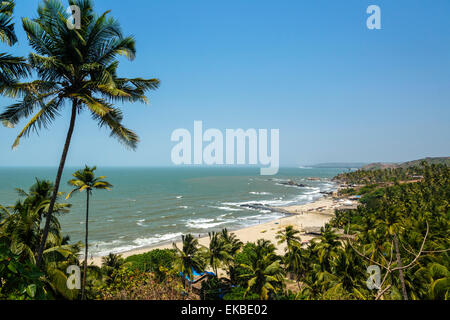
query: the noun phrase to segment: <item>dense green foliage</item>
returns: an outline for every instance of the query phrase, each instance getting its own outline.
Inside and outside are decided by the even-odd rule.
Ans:
[[[363,170],[359,170],[340,174],[335,177],[334,176],[334,180],[339,182],[355,184],[362,184],[366,185],[366,188],[370,188],[370,184],[371,185],[383,183],[391,183],[401,181],[408,181],[421,179],[423,174],[427,167],[428,167],[424,161],[423,166],[419,167],[397,168],[391,168],[371,170],[367,171]]]
[[[140,254],[130,256],[125,259],[125,262],[130,263],[130,267],[138,270],[144,272],[158,272],[161,267],[168,269],[172,269],[175,259],[175,251],[171,249],[155,249],[148,252]]]
[[[7,248],[11,254],[11,259],[15,260],[27,270],[34,270],[31,266],[38,270],[35,266],[38,249],[43,232],[42,227],[42,221],[48,209],[53,184],[49,181],[36,179],[36,183],[30,187],[28,192],[17,188],[17,190],[22,199],[18,200],[15,205],[3,208],[3,218],[0,222],[0,243]],[[47,291],[57,298],[73,299],[78,295],[77,290],[69,290],[66,285],[67,277],[65,271],[68,266],[78,264],[77,254],[80,248],[80,244],[68,244],[69,238],[63,236],[59,222],[56,216],[52,216],[50,230],[43,256],[42,275],[39,279],[44,283]],[[55,213],[60,214],[67,213],[71,205],[57,202],[55,206]],[[10,290],[15,288],[9,288],[10,280],[2,290]],[[23,281],[28,278],[24,275]]]
[[[186,293],[181,283],[180,278],[166,271],[164,282],[157,278],[154,273],[144,272],[138,270],[125,267],[121,267],[113,272],[111,282],[96,289],[98,294],[96,298],[106,300],[180,300],[185,298],[190,299],[195,299],[195,297]]]
[[[41,279],[43,274],[40,271],[32,262],[20,262],[20,255],[13,254],[5,244],[0,242],[0,300],[6,299],[13,300],[44,299],[48,297],[45,288],[45,284]]]
[[[445,299],[449,298],[450,283],[449,273],[450,263],[449,250],[450,246],[449,229],[450,169],[443,165],[428,165],[424,162],[422,168],[387,170],[386,178],[393,181],[400,181],[409,173],[414,172],[424,176],[421,181],[413,183],[396,183],[390,186],[378,189],[365,195],[361,200],[363,204],[353,211],[344,210],[336,212],[336,216],[331,223],[333,227],[342,228],[354,236],[355,241],[347,241],[342,248],[337,251],[348,250],[350,254],[345,259],[354,258],[360,260],[359,265],[366,266],[378,263],[386,277],[383,288],[389,287],[382,297],[388,299],[410,298],[415,299]],[[372,178],[373,171],[364,172],[341,175],[344,179],[348,178],[358,183]],[[376,294],[362,290],[356,295],[344,287],[342,292],[356,298],[361,293],[364,298],[376,297]],[[345,274],[334,271],[333,276],[344,280]],[[401,267],[395,257],[399,254]],[[365,279],[359,275],[359,283]],[[397,251],[395,242],[399,243]]]

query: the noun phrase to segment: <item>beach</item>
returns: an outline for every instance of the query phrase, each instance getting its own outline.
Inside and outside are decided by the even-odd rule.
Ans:
[[[336,200],[329,196],[325,196],[317,200],[306,204],[281,207],[280,208],[290,213],[283,217],[272,221],[232,231],[243,243],[250,242],[254,242],[260,239],[268,240],[275,244],[277,249],[277,253],[282,254],[285,249],[285,243],[279,244],[276,238],[277,232],[283,229],[287,226],[291,225],[301,232],[300,236],[303,243],[307,242],[316,237],[311,234],[307,234],[308,230],[315,230],[322,227],[333,218],[335,209],[343,205],[342,202]],[[173,248],[172,242],[168,243],[136,249],[121,253],[123,258],[137,254],[141,254],[156,249],[162,249]],[[198,237],[200,245],[208,247],[209,243],[209,236]],[[102,257],[97,257],[89,258],[89,263],[100,266]],[[180,249],[181,247],[181,241],[175,242]]]

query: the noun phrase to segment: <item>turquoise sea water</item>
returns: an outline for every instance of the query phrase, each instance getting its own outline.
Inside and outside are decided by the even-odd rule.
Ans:
[[[322,196],[321,191],[332,191],[336,187],[329,179],[346,169],[332,168],[281,168],[276,176],[259,176],[259,168],[188,168],[99,168],[96,173],[107,176],[107,180],[114,185],[113,191],[96,191],[91,199],[89,228],[90,252],[95,256],[116,253],[176,240],[183,234],[190,233],[197,235],[224,228],[236,229],[276,219],[284,215],[264,210],[257,210],[241,207],[242,204],[257,203],[274,206],[283,206],[310,202]],[[14,188],[28,189],[34,182],[35,177],[53,180],[56,173],[56,168],[0,168],[0,205],[12,205],[19,198]],[[72,241],[80,241],[84,239],[85,193],[77,194],[68,201],[73,205],[70,213],[60,216],[60,221],[65,235],[70,235]],[[308,185],[302,188],[279,184],[289,179]],[[74,168],[66,168],[62,182],[69,180]],[[63,182],[60,191],[68,192],[71,188]],[[320,177],[321,181],[308,181],[307,177]]]

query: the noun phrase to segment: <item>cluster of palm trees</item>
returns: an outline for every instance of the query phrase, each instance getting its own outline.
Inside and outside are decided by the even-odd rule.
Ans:
[[[245,287],[245,295],[250,293],[258,295],[260,299],[270,299],[285,295],[286,275],[297,282],[297,289],[293,297],[300,299],[450,299],[450,241],[448,234],[450,223],[448,216],[448,200],[450,196],[450,168],[444,165],[428,165],[424,163],[413,171],[423,174],[423,180],[415,183],[401,184],[376,189],[364,196],[373,200],[369,202],[362,198],[362,204],[355,210],[336,210],[336,216],[320,231],[322,235],[303,245],[298,230],[291,226],[279,231],[277,237],[279,244],[286,243],[284,256],[278,256],[272,243],[262,239],[244,246],[234,236],[235,250],[231,251],[230,242],[225,240],[228,233],[225,229],[222,234],[210,233],[210,248],[199,248],[197,240],[190,235],[183,237],[183,249],[177,249],[178,270],[190,275],[190,270],[203,270],[208,264],[216,273],[221,268],[226,270],[231,284]],[[381,279],[375,290],[367,285],[369,266],[378,266],[381,271]],[[360,184],[367,178],[361,176]]]
[[[136,134],[122,124],[123,116],[121,110],[114,104],[123,103],[148,102],[146,91],[158,89],[159,79],[127,78],[118,76],[119,55],[132,60],[136,57],[136,44],[132,37],[123,35],[118,21],[110,17],[108,11],[99,16],[94,12],[92,0],[69,0],[66,7],[60,0],[43,0],[39,6],[36,18],[22,18],[22,25],[32,50],[27,58],[18,58],[5,54],[0,54],[0,94],[20,101],[11,105],[0,115],[0,119],[5,126],[12,128],[23,119],[29,118],[28,122],[20,132],[13,144],[13,148],[17,147],[22,137],[26,137],[33,131],[48,127],[60,114],[63,108],[69,104],[71,108],[70,121],[51,196],[45,216],[45,223],[37,253],[36,264],[41,266],[53,219],[62,175],[78,115],[84,111],[90,112],[92,118],[99,126],[108,128],[111,135],[131,149],[135,149],[139,140]],[[0,2],[0,40],[11,46],[17,41],[11,20],[14,4],[14,0]],[[70,17],[66,10],[69,5],[75,5],[80,9],[81,29],[71,29],[67,27],[67,21]],[[22,80],[32,75],[36,79],[28,82]]]
[[[0,223],[0,242],[8,246],[12,254],[18,257],[20,263],[28,263],[35,264],[38,251],[43,232],[41,225],[45,217],[50,201],[53,185],[50,181],[36,179],[36,183],[27,192],[21,189],[17,189],[20,196],[26,198],[23,200],[18,200],[13,206],[7,207],[2,207],[3,214]],[[44,280],[47,285],[49,293],[53,296],[61,296],[70,299],[74,298],[74,292],[68,290],[66,285],[67,277],[65,273],[66,268],[70,265],[78,265],[78,260],[77,255],[80,248],[81,244],[69,244],[69,238],[64,236],[61,232],[61,228],[57,217],[53,214],[50,224],[48,240],[43,252],[43,262],[41,268],[45,275]],[[68,211],[71,205],[57,202],[55,206],[55,214],[62,214]],[[63,194],[59,193],[58,198]]]
[[[356,261],[358,266],[378,265],[384,275],[380,290],[368,293],[362,285],[353,295],[379,299],[448,299],[450,295],[450,242],[448,235],[450,224],[448,213],[448,200],[450,196],[450,169],[445,165],[432,165],[422,162],[420,167],[411,170],[419,173],[424,176],[420,182],[405,184],[398,183],[386,188],[381,188],[363,197],[362,201],[363,205],[352,211],[344,210],[336,211],[336,216],[331,222],[332,226],[342,229],[351,236],[337,254],[341,256],[343,251],[349,253],[342,256],[349,261]],[[338,273],[341,279],[345,279],[344,275],[350,275],[350,271]],[[358,183],[365,180],[364,173],[360,171]],[[347,285],[346,294],[352,294],[349,289],[356,289]],[[338,265],[343,267],[351,264],[342,262]],[[360,277],[354,278],[361,283],[365,280]],[[351,178],[356,179],[354,173]]]
[[[13,206],[5,207],[0,205],[0,241],[8,246],[13,254],[18,256],[20,261],[35,264],[43,232],[42,223],[48,212],[53,190],[53,183],[49,181],[36,179],[36,183],[30,187],[28,192],[21,189],[16,189],[18,193],[25,200],[18,200]],[[62,296],[69,299],[77,298],[78,292],[68,289],[66,284],[67,276],[65,272],[68,265],[79,265],[78,254],[81,248],[81,243],[69,244],[69,237],[62,235],[60,223],[55,215],[51,217],[47,242],[43,252],[43,262],[41,267],[44,271],[44,278],[53,291],[53,296]],[[112,185],[106,181],[104,176],[96,177],[94,173],[96,167],[86,167],[82,170],[75,171],[73,178],[67,183],[75,188],[67,195],[66,199],[76,192],[86,192],[85,250],[83,268],[82,293],[80,298],[85,299],[85,292],[88,263],[88,239],[89,199],[94,190],[110,189]],[[60,203],[56,201],[54,208],[54,214],[60,214],[67,213],[71,205],[67,203]],[[57,200],[64,194],[59,191]]]
[[[423,163],[426,161],[422,161],[420,166],[408,167],[404,168],[402,167],[388,168],[382,169],[362,170],[358,170],[337,175],[334,179],[336,181],[348,183],[353,184],[363,184],[367,185],[381,183],[400,181],[417,180],[423,174],[424,168]]]
[[[245,294],[252,293],[256,294],[262,299],[268,299],[270,295],[278,293],[282,290],[285,271],[283,267],[283,259],[275,253],[275,246],[269,241],[262,239],[258,240],[256,244],[252,244],[252,250],[246,250],[245,256],[246,258],[244,263],[235,257],[243,254],[243,244],[234,234],[229,232],[226,228],[219,232],[209,232],[209,247],[200,246],[197,239],[190,234],[182,236],[182,248],[179,248],[174,242],[173,246],[176,254],[174,269],[183,274],[183,281],[186,285],[186,277],[192,281],[193,277],[193,271],[203,271],[206,267],[210,266],[218,278],[227,275],[228,279],[222,278],[232,285],[242,284],[246,289]],[[291,229],[287,230],[288,234]]]
[[[223,229],[221,233],[211,232],[209,234],[210,242],[208,248],[199,245],[198,241],[192,234],[182,235],[182,248],[180,248],[173,242],[173,247],[175,251],[176,261],[174,266],[176,270],[183,274],[183,282],[186,283],[186,277],[192,281],[194,271],[200,272],[205,270],[206,266],[209,265],[214,271],[217,276],[219,273],[219,268],[224,267],[232,268],[232,263],[234,255],[240,250],[243,244],[234,234],[229,233],[227,229]]]

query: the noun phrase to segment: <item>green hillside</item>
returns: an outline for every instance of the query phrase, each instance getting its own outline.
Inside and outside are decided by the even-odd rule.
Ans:
[[[366,165],[361,168],[361,170],[374,170],[390,168],[404,168],[420,166],[421,162],[425,161],[429,164],[444,164],[448,166],[450,166],[450,157],[428,157],[422,159],[404,162],[402,163],[373,163]]]

